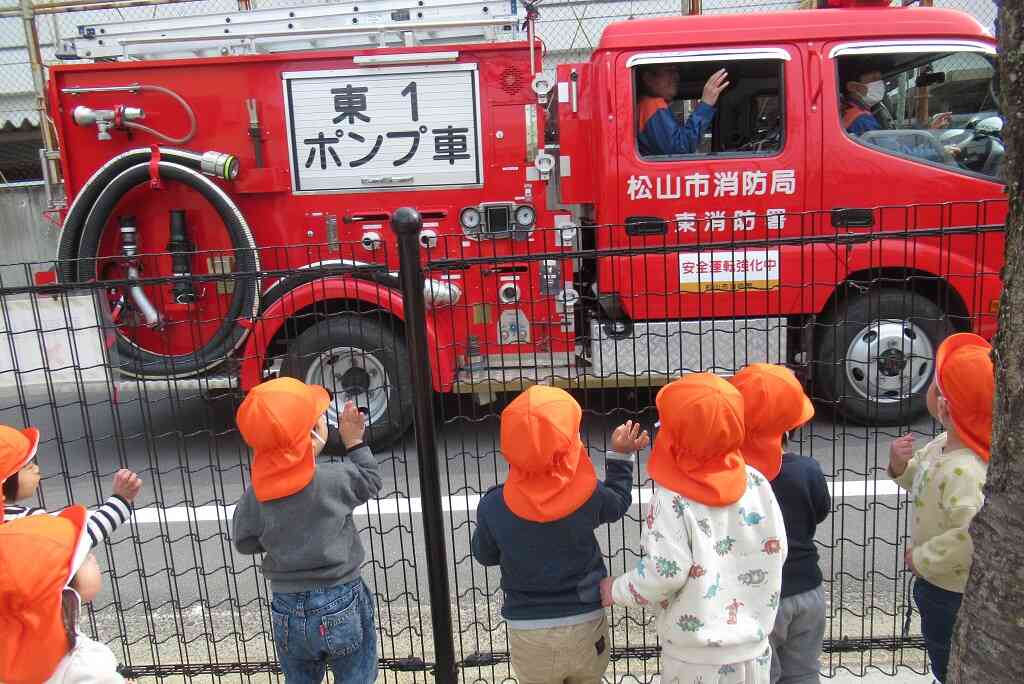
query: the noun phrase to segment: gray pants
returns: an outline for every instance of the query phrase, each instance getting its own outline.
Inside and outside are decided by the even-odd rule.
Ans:
[[[814,589],[782,599],[770,639],[772,648],[771,679],[772,684],[819,684],[820,659],[826,623],[824,593],[822,585]]]

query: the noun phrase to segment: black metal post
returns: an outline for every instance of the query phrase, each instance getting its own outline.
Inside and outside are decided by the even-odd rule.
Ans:
[[[440,684],[456,684],[457,676],[443,516],[431,379],[426,330],[424,291],[425,280],[421,265],[419,235],[422,228],[422,220],[416,209],[400,208],[393,214],[391,226],[397,236],[401,279],[405,308],[405,328],[411,371],[417,456],[420,473],[421,498],[434,645],[436,660],[435,679]]]

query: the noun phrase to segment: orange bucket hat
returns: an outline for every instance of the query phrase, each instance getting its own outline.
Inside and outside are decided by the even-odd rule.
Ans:
[[[743,398],[737,389],[724,380],[710,373],[692,373],[663,387],[658,393],[656,401],[661,426],[648,461],[648,473],[657,483],[690,499],[712,506],[727,506],[742,498],[747,482],[745,463],[739,451],[744,439],[744,411]]]
[[[562,389],[544,386],[532,386],[515,398],[503,411],[501,417],[501,451],[511,467],[503,492],[504,499],[510,510],[519,517],[536,522],[547,522],[564,518],[581,507],[593,494],[597,485],[597,478],[586,448],[580,436],[582,409],[572,396]]]
[[[984,338],[972,333],[958,333],[950,336],[939,346],[936,357],[936,380],[940,393],[948,403],[952,420],[962,441],[986,463],[990,460],[994,395],[995,391],[994,368],[990,355],[992,347]]]
[[[775,364],[755,363],[742,368],[729,382],[743,395],[744,405],[745,440],[740,450],[747,465],[755,468],[770,480],[775,480],[781,468],[782,458],[782,435],[804,424],[814,416],[815,410],[796,376],[790,369]]]
[[[35,457],[40,437],[40,433],[37,429],[30,427],[23,430],[19,430],[8,426],[0,425],[0,485],[13,475],[17,473]],[[4,506],[6,502],[0,487],[0,523],[4,522]]]
[[[249,392],[237,411],[236,420],[239,430],[247,444],[252,448],[252,484],[256,498],[263,502],[285,497],[298,492],[309,484],[314,477],[315,461],[310,432],[330,405],[330,397],[323,387],[304,383],[294,378],[282,377],[258,385]]]
[[[48,679],[69,649],[62,616],[62,592],[88,556],[90,549],[90,539],[86,531],[87,509],[76,505],[65,509],[58,516],[40,515],[16,520],[0,527],[0,626],[0,680],[6,684],[38,684]]]

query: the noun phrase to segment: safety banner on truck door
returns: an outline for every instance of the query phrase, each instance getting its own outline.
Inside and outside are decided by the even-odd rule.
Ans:
[[[475,63],[370,69],[298,72],[283,74],[289,134],[294,192],[316,192],[478,186],[482,184],[478,72]]]
[[[681,253],[679,257],[681,292],[705,292],[739,290],[771,290],[780,287],[780,277],[779,251],[774,249],[740,251],[688,252]]]

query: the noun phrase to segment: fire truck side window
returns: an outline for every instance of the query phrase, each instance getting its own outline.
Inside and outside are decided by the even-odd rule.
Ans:
[[[643,65],[634,68],[635,115],[638,153],[643,158],[657,161],[704,155],[756,156],[776,154],[784,147],[785,109],[782,97],[783,61],[774,59],[713,62],[673,62]],[[701,102],[704,87],[709,78],[721,69],[727,70],[729,86],[721,95],[715,107],[711,108]]]
[[[857,142],[882,152],[998,179],[1002,178],[1003,155],[1002,124],[995,81],[996,71],[990,57],[974,52],[884,54],[841,57],[837,60],[837,82],[840,86],[840,126]]]

